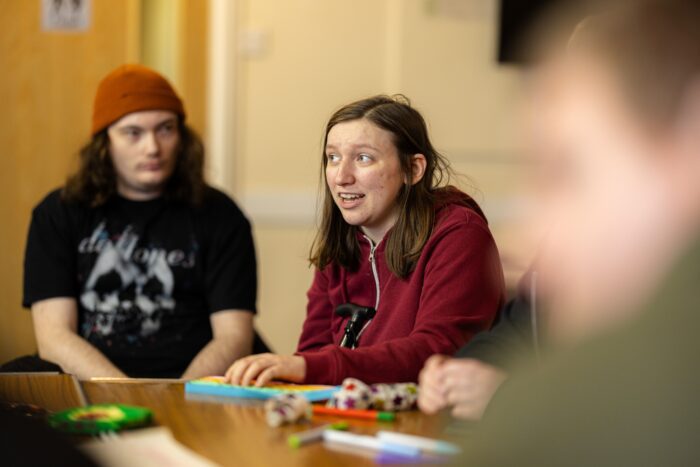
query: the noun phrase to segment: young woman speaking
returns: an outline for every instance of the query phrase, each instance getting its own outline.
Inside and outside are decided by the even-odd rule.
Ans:
[[[325,185],[321,225],[311,250],[310,261],[316,269],[314,280],[308,294],[307,316],[296,354],[292,356],[261,354],[238,359],[225,374],[232,384],[263,385],[274,378],[295,382],[337,384],[347,377],[355,377],[368,383],[415,381],[425,360],[434,353],[451,354],[476,333],[490,326],[504,296],[503,275],[497,250],[483,213],[473,199],[453,187],[444,185],[449,175],[448,162],[432,147],[424,120],[404,97],[377,96],[346,105],[331,117],[326,127],[322,169]]]

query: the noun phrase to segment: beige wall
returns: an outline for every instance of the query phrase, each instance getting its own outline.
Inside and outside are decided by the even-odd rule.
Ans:
[[[276,0],[238,0],[236,13],[235,76],[236,95],[234,171],[230,188],[254,222],[260,267],[259,328],[279,352],[292,352],[305,315],[306,291],[313,275],[305,260],[312,237],[323,126],[334,109],[352,100],[378,93],[405,93],[427,118],[435,145],[451,159],[456,169],[469,178],[457,180],[484,205],[503,254],[511,283],[520,273],[523,253],[513,229],[513,211],[518,201],[519,166],[515,159],[514,109],[521,78],[519,70],[495,64],[497,2],[493,0],[471,0],[467,2],[424,0],[301,0],[280,2]]]

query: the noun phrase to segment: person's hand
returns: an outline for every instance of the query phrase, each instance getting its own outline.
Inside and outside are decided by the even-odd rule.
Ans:
[[[447,400],[443,393],[444,389],[443,376],[441,368],[445,362],[449,360],[449,357],[444,355],[432,355],[426,362],[419,375],[419,391],[418,406],[424,413],[433,414],[447,407]]]
[[[444,385],[443,394],[448,406],[452,406],[451,414],[458,418],[476,420],[481,419],[485,410],[496,391],[507,378],[507,374],[499,369],[475,359],[449,359],[442,364],[439,369],[441,380]]]
[[[477,420],[481,418],[493,395],[507,377],[505,373],[499,369],[475,359],[456,359],[441,355],[434,355],[427,360],[419,376],[420,389],[418,403],[420,409],[425,413],[432,414],[448,407],[452,407],[451,414],[458,418]]]
[[[292,382],[298,383],[303,381],[306,375],[306,363],[304,358],[300,356],[288,356],[267,353],[249,356],[239,359],[228,369],[225,375],[225,381],[231,384],[246,386],[250,385],[251,381],[255,379],[255,386],[260,387],[275,379],[281,379]]]

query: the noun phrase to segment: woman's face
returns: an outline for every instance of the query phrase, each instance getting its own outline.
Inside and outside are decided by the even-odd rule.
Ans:
[[[379,242],[395,223],[398,216],[397,199],[405,178],[401,168],[398,152],[391,133],[378,127],[365,118],[336,124],[329,132],[325,149],[326,159],[326,181],[335,201],[344,219],[348,224],[360,227],[374,242]]]

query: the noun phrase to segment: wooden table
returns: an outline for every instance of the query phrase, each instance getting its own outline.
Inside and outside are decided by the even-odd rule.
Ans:
[[[168,427],[179,442],[218,464],[242,466],[311,466],[319,465],[352,466],[375,465],[372,457],[363,456],[358,451],[344,452],[332,450],[320,442],[297,449],[288,448],[286,440],[291,433],[310,428],[303,425],[292,425],[279,428],[267,427],[261,404],[239,404],[191,400],[186,397],[183,383],[135,379],[110,382],[85,381],[78,383],[69,375],[42,376],[35,375],[0,375],[0,399],[37,404],[51,410],[57,410],[87,403],[121,403],[145,406],[153,410],[155,424]],[[428,416],[416,411],[399,413],[395,422],[379,422],[351,419],[351,431],[370,434],[383,429],[445,439],[444,430],[449,420],[442,416]],[[330,423],[338,418],[315,416],[314,423]]]

